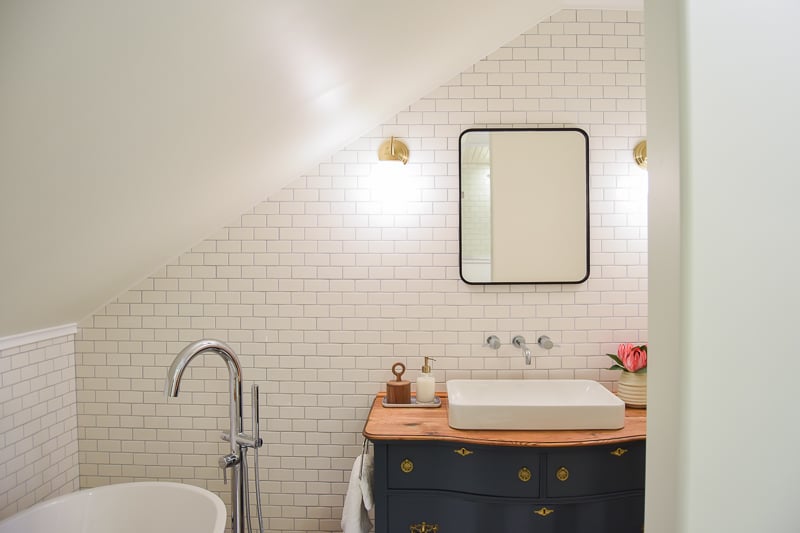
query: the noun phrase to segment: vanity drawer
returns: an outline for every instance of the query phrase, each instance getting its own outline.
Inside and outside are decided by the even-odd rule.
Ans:
[[[571,502],[559,501],[546,501],[523,503],[509,503],[500,508],[495,508],[496,512],[502,509],[502,528],[489,529],[494,533],[639,533],[643,532],[644,516],[644,495],[640,493],[621,496],[608,496]]]
[[[462,495],[443,492],[415,492],[411,493],[393,494],[389,504],[387,533],[431,532],[446,533],[641,533],[644,519],[644,497],[642,493],[571,501],[541,501]]]
[[[471,500],[454,494],[444,493],[428,493],[416,491],[412,493],[406,493],[393,495],[388,505],[387,522],[387,530],[380,533],[409,533],[413,531],[417,533],[444,533],[448,532],[457,533],[482,533],[495,530],[483,528],[481,521],[485,520],[487,509]]]
[[[546,496],[551,497],[563,497],[592,495],[637,490],[643,490],[645,482],[645,446],[644,441],[616,445],[573,448],[551,449],[547,455],[546,478]]]
[[[388,447],[387,475],[388,489],[415,489],[444,490],[481,495],[519,497],[537,497],[540,493],[540,453],[534,449],[467,445],[460,443],[403,443]]]

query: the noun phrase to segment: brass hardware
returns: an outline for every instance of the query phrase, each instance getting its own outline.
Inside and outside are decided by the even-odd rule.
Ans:
[[[549,509],[545,507],[541,507],[543,508],[534,511],[534,513],[543,517],[545,517],[555,512],[553,509]]]
[[[620,457],[629,451],[627,449],[619,448],[618,448],[610,452],[611,454],[615,456]]]
[[[569,471],[565,467],[561,467],[556,473],[556,478],[560,481],[564,482],[565,481],[569,478]]]
[[[522,467],[518,472],[518,477],[521,481],[526,482],[527,482],[532,478],[532,474],[530,470],[526,467]]]
[[[439,533],[439,528],[438,524],[428,524],[425,522],[418,524],[412,524],[410,527],[410,533]]]
[[[647,170],[647,143],[645,139],[636,145],[633,152],[635,161],[638,166],[643,169]]]
[[[473,454],[474,452],[463,447],[458,449],[454,450],[454,454],[455,452],[463,457]]]
[[[391,138],[381,144],[378,149],[378,159],[381,161],[401,161],[404,165],[407,164],[409,157],[409,150],[406,144],[401,141],[394,138],[395,137],[389,137]]]
[[[414,466],[412,461],[408,459],[404,459],[401,463],[400,465],[401,471],[405,473],[409,473],[413,471]]]

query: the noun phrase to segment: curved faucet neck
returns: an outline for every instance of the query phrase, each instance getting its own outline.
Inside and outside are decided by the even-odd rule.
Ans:
[[[206,352],[212,352],[216,353],[224,360],[229,371],[229,376],[232,381],[235,380],[239,385],[241,390],[242,374],[241,365],[234,351],[224,343],[217,340],[210,339],[208,340],[200,340],[192,343],[185,347],[174,359],[168,371],[165,386],[165,394],[170,397],[177,397],[183,373],[190,362],[197,356]]]
[[[182,377],[186,368],[193,359],[199,355],[208,352],[216,353],[224,360],[229,372],[230,406],[230,421],[231,451],[238,454],[237,437],[243,428],[242,413],[242,371],[240,363],[234,351],[224,343],[217,340],[209,339],[194,342],[185,347],[175,358],[167,373],[165,388],[165,394],[170,397],[177,397]]]

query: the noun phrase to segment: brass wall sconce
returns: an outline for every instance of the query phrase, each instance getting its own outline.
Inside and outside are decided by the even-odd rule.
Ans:
[[[394,138],[395,137],[390,137],[390,139],[383,142],[378,149],[378,159],[381,161],[402,161],[403,165],[407,164],[409,157],[409,150],[406,144],[401,141]]]
[[[647,144],[646,139],[638,143],[635,147],[633,151],[635,163],[641,168],[645,170],[647,169]]]

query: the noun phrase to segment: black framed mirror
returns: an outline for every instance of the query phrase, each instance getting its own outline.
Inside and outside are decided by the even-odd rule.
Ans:
[[[460,274],[463,281],[472,284],[531,283],[582,283],[589,277],[589,138],[584,130],[577,128],[487,128],[465,130],[459,138],[459,185],[460,189],[459,230]]]

